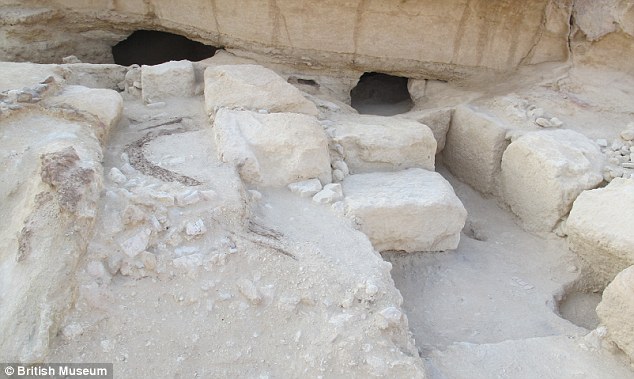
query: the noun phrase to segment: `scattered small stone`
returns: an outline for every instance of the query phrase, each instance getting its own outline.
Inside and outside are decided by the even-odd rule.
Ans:
[[[332,171],[332,180],[335,182],[342,182],[345,177],[344,173],[340,170],[336,169]]]
[[[400,323],[402,316],[402,312],[398,309],[395,307],[391,306],[386,308],[379,312],[379,313],[387,322],[388,326],[392,326],[397,325]]]
[[[151,232],[150,228],[144,228],[120,244],[121,249],[125,254],[131,258],[133,258],[146,249],[149,243]]]
[[[100,261],[92,261],[87,264],[86,270],[88,274],[92,277],[96,279],[102,279],[106,278],[108,274],[107,273],[105,268],[102,262]]]
[[[127,159],[127,153],[126,155],[126,159],[124,164],[122,165],[121,170],[125,175],[131,175],[135,173],[136,171],[129,163],[129,162]],[[123,153],[122,155],[122,160],[123,158]]]
[[[259,201],[262,199],[262,195],[259,191],[255,190],[249,190],[248,192],[252,201],[258,202]]]
[[[333,170],[334,169],[339,170],[343,172],[344,175],[349,175],[349,169],[347,164],[342,160],[337,160],[332,163]]]
[[[624,162],[623,164],[622,162],[622,167],[625,168],[630,169],[634,169],[634,162]]]
[[[146,106],[149,108],[154,109],[158,109],[163,108],[167,105],[166,104],[165,102],[151,102],[153,103],[148,103]]]
[[[325,191],[326,190],[330,190],[334,192],[341,197],[340,198],[336,200],[340,200],[342,197],[343,199],[343,192],[342,185],[339,183],[331,183],[324,186]]]
[[[104,353],[108,353],[111,352],[114,348],[114,344],[108,340],[106,339],[107,340],[102,340],[100,343],[101,348]]]
[[[62,329],[62,333],[65,338],[69,340],[73,340],[83,334],[83,328],[80,324],[76,323],[70,323]]]
[[[288,189],[292,192],[297,194],[301,197],[309,197],[313,196],[317,193],[322,189],[322,185],[319,179],[314,178],[308,180],[292,183],[288,185]]]
[[[114,276],[118,273],[121,268],[123,259],[121,255],[119,254],[114,254],[107,257],[106,262],[106,267],[109,273]]]
[[[74,64],[81,63],[83,62],[74,55],[72,55],[62,58],[62,62],[65,64]]]
[[[199,267],[203,265],[203,255],[199,253],[195,253],[197,254],[192,254],[183,256],[172,260],[172,263],[175,268],[179,268],[186,269],[192,271]]]
[[[191,191],[187,191],[180,193],[176,195],[176,203],[181,206],[185,206],[192,205],[198,203],[201,199],[201,197],[198,190],[193,190]]]
[[[185,231],[188,236],[199,236],[204,234],[207,230],[203,220],[199,219],[195,222],[188,222],[186,225]]]
[[[256,305],[261,303],[262,298],[253,282],[247,279],[242,279],[237,282],[239,292],[249,300],[252,304]]]
[[[534,118],[534,119],[543,117],[544,113],[544,110],[541,108],[533,108],[528,110],[527,114],[530,118]]]
[[[548,119],[541,117],[540,117],[535,120],[535,123],[539,126],[546,128],[552,127],[553,125]]]
[[[555,127],[560,127],[564,125],[563,121],[562,121],[556,117],[552,117],[550,120],[550,124]]]
[[[43,84],[47,84],[54,83],[55,81],[55,77],[53,76],[49,76],[41,82],[39,83]]]
[[[213,190],[203,190],[199,192],[204,201],[208,201],[215,200],[218,196],[218,194]]]
[[[146,269],[150,271],[155,271],[157,266],[157,263],[156,256],[149,252],[145,251],[140,254],[140,257],[141,261]]]
[[[634,128],[630,129],[623,130],[620,134],[621,138],[626,141],[630,141],[634,140]]]
[[[336,215],[342,217],[345,215],[345,205],[343,201],[336,201],[338,202],[334,202],[331,206],[331,208]]]
[[[269,112],[268,110],[264,109],[259,109],[258,112],[260,114],[268,114]]]
[[[614,140],[612,144],[611,145],[611,149],[614,151],[620,151],[620,150],[624,145],[624,143],[622,141],[618,140]]]
[[[314,201],[320,204],[328,204],[342,199],[342,196],[338,193],[332,190],[333,189],[328,189],[324,188],[324,189],[313,196],[313,201]]]
[[[374,283],[368,282],[365,287],[366,288],[365,291],[367,295],[372,296],[376,295],[378,292],[378,288]]]
[[[127,182],[127,178],[118,168],[114,167],[109,171],[108,177],[109,175],[110,180],[115,183],[121,185]]]
[[[193,254],[197,252],[199,250],[195,247],[191,246],[183,246],[175,249],[174,252],[177,256],[181,256]]]
[[[17,100],[17,102],[25,103],[29,103],[33,101],[34,98],[32,93],[24,91],[23,91],[19,93],[16,100]]]
[[[150,192],[150,197],[155,200],[162,204],[169,206],[175,205],[175,201],[174,196],[168,193],[164,192]]]

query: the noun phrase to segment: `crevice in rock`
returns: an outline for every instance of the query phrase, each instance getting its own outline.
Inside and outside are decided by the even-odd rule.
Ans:
[[[145,65],[154,65],[167,62],[174,60],[182,60],[199,61],[213,56],[218,49],[218,47],[208,45],[195,41],[189,39],[181,35],[161,31],[145,30],[137,30],[124,40],[112,47],[112,52],[115,63],[120,65],[127,66],[134,64]]]

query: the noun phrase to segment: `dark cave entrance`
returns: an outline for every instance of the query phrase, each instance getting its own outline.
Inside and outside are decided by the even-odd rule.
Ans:
[[[124,66],[129,66],[133,64],[146,65],[154,65],[171,61],[172,60],[182,60],[199,61],[213,56],[218,48],[195,41],[189,39],[183,36],[167,32],[146,30],[137,30],[124,40],[112,47],[112,52],[115,63]]]
[[[413,102],[410,96],[407,86],[408,82],[408,78],[380,73],[370,72],[362,75],[358,83],[350,92],[351,100],[351,106],[357,110],[360,114],[368,114],[388,116],[408,112],[413,106]]]

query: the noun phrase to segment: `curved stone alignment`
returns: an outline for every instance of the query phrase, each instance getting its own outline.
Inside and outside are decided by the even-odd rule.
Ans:
[[[137,30],[124,40],[118,43],[112,47],[112,52],[114,63],[125,66],[129,66],[133,64],[144,65],[155,65],[171,61],[185,60],[194,61],[199,61],[213,56],[218,48],[203,44],[203,43],[191,40],[181,35],[160,31],[150,30]]]

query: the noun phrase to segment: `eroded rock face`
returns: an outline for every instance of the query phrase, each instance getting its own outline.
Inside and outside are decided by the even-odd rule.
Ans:
[[[156,29],[172,31],[211,44],[275,55],[282,53],[292,63],[341,68],[378,68],[382,71],[413,73],[418,76],[432,76],[446,79],[481,70],[508,70],[521,64],[566,60],[568,53],[567,42],[571,1],[539,0],[524,4],[484,0],[466,3],[456,0],[449,1],[403,2],[396,1],[378,2],[355,1],[350,3],[282,0],[272,5],[255,2],[205,2],[197,0],[175,3],[164,0],[113,2],[108,5],[79,0],[58,1],[43,7],[25,8],[23,3],[15,0],[4,0],[1,22],[5,25],[0,59],[7,60],[61,61],[62,57],[74,54],[84,61],[106,63],[111,60],[110,47],[128,35],[121,30]],[[55,45],[41,41],[41,51],[35,51],[23,42],[52,29],[56,31]]]
[[[253,184],[282,187],[297,181],[318,177],[322,183],[329,183],[331,179],[331,171],[326,136],[316,118],[306,115],[290,113],[261,114],[249,111],[235,111],[221,108],[214,120],[214,131],[220,159],[235,165],[244,181]]]
[[[289,84],[273,71],[258,65],[222,65],[214,67],[210,67],[205,70],[205,106],[208,113],[212,114],[221,107],[256,110],[264,110],[268,112],[290,112],[317,115],[317,109],[314,104],[307,100],[298,89]]]
[[[511,143],[504,152],[501,165],[501,175],[505,202],[509,205],[511,209],[521,220],[526,229],[538,231],[551,231],[564,215],[569,212],[573,202],[582,191],[594,188],[603,180],[602,172],[604,157],[595,143],[579,133],[569,130],[547,130],[528,133]]]
[[[601,284],[605,285],[610,281],[622,270],[634,263],[634,235],[632,227],[634,223],[634,179],[628,179],[616,178],[604,188],[582,192],[574,203],[567,222],[568,239],[572,250],[581,256],[591,267]]]
[[[634,317],[634,266],[630,266],[618,274],[603,292],[602,299],[596,310],[602,324],[607,327],[607,337],[626,353],[631,360],[634,361],[634,326],[631,321]]]

